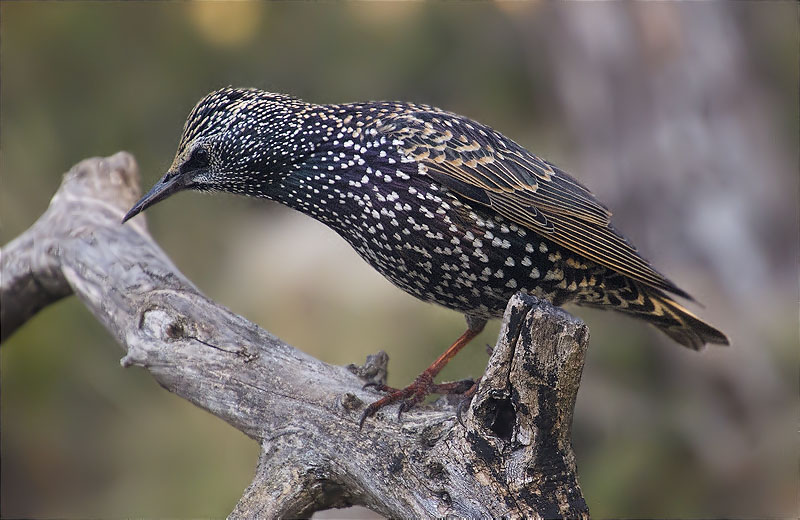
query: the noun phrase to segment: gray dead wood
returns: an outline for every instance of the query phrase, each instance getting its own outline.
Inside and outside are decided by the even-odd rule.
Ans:
[[[463,425],[456,420],[454,406],[444,401],[412,410],[397,421],[395,405],[368,420],[360,432],[357,420],[365,405],[380,395],[361,388],[365,381],[356,375],[385,373],[386,355],[371,357],[365,367],[330,366],[303,353],[202,295],[175,267],[149,236],[142,216],[123,226],[119,220],[139,195],[137,166],[132,156],[120,152],[112,157],[87,159],[69,171],[45,214],[26,232],[0,251],[2,338],[6,338],[41,308],[74,292],[126,350],[121,365],[145,367],[162,386],[223,419],[261,444],[262,449],[255,478],[231,513],[232,518],[308,516],[317,510],[360,504],[389,517],[478,517],[588,518],[588,510],[578,484],[569,431],[589,334],[585,325],[561,310],[523,294],[509,301],[500,335],[477,394],[463,414]]]

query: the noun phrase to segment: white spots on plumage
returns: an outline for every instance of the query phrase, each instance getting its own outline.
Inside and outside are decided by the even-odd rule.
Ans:
[[[291,141],[262,152],[272,160],[283,161],[298,156],[312,158],[301,168],[293,164],[280,174],[265,175],[263,168],[255,179],[237,180],[236,190],[253,195],[278,198],[271,190],[281,189],[279,200],[334,227],[368,262],[402,288],[422,298],[477,315],[489,317],[502,313],[507,298],[517,290],[524,290],[543,297],[551,297],[560,286],[565,292],[588,291],[590,271],[576,282],[564,278],[564,269],[574,269],[555,246],[543,241],[522,227],[499,217],[483,206],[458,198],[446,187],[430,182],[428,169],[420,160],[426,153],[411,136],[386,134],[402,128],[391,116],[408,108],[401,104],[307,105],[297,102],[296,119],[303,124],[287,125],[284,135],[295,135]],[[461,121],[456,125],[443,113],[438,121],[462,147],[472,149],[479,145],[472,137],[487,134],[479,125],[469,125],[473,130],[463,142],[458,134],[468,126]],[[262,153],[255,133],[247,133],[237,144],[252,157]],[[270,129],[280,118],[258,118],[259,128]],[[433,161],[444,153],[433,145],[426,160]],[[373,123],[382,118],[380,129]]]
[[[548,270],[544,276],[543,280],[548,281],[559,281],[564,279],[564,273],[562,269],[557,268],[553,268]]]

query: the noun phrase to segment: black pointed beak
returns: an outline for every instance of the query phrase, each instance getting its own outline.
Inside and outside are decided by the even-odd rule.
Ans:
[[[151,188],[149,192],[142,197],[129,211],[122,219],[123,224],[127,221],[146,209],[151,206],[188,187],[187,180],[185,175],[171,172],[167,172],[162,179]]]

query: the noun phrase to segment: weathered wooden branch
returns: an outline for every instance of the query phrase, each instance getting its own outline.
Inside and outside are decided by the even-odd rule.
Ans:
[[[233,518],[293,517],[309,515],[316,510],[360,504],[389,517],[479,517],[588,518],[588,511],[578,484],[569,431],[588,338],[588,329],[578,320],[544,302],[519,294],[509,302],[500,336],[479,389],[459,424],[453,405],[443,401],[407,412],[398,422],[395,406],[368,420],[361,431],[357,421],[365,403],[376,399],[379,394],[363,389],[359,375],[385,373],[386,356],[373,356],[363,368],[329,366],[295,349],[202,295],[176,268],[152,240],[141,216],[124,226],[119,223],[124,212],[138,197],[138,170],[132,155],[120,153],[108,158],[83,160],[66,175],[47,212],[26,232],[0,251],[0,290],[2,338],[6,338],[42,307],[74,292],[114,336],[126,352],[121,364],[145,367],[162,386],[214,414],[260,443],[262,449],[255,478],[231,514]]]

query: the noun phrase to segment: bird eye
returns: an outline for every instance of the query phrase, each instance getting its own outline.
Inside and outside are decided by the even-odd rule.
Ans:
[[[193,166],[198,167],[207,165],[209,161],[209,154],[207,150],[203,147],[198,147],[193,150],[190,157],[189,161]]]

